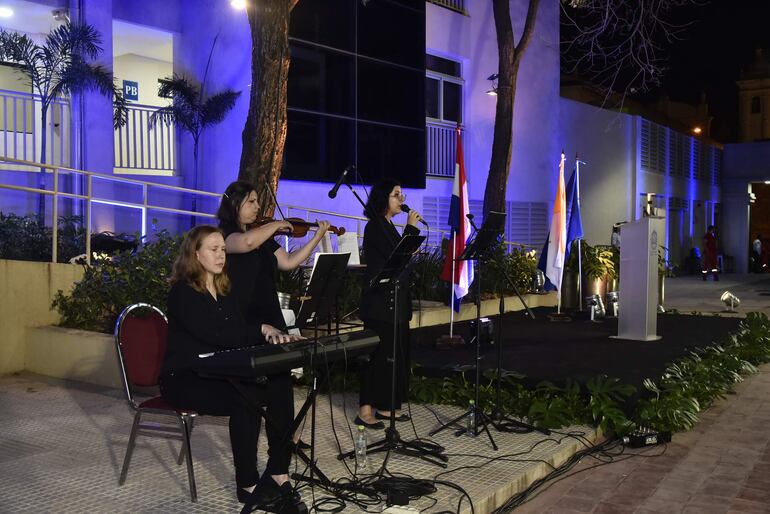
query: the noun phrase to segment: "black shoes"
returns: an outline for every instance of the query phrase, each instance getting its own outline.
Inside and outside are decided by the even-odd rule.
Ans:
[[[282,514],[308,514],[307,506],[301,500],[301,496],[294,490],[289,482],[286,482],[279,487],[269,475],[267,478],[263,477],[257,485],[253,492],[249,493],[239,487],[237,493],[239,502],[244,503],[249,503],[254,507],[267,512]]]
[[[267,505],[271,504],[278,499],[279,495],[272,491],[266,490],[261,484],[257,484],[253,492],[248,492],[242,488],[238,487],[237,492],[237,498],[240,503],[250,503],[257,506]]]
[[[403,422],[408,421],[411,419],[409,415],[405,413],[402,413],[395,417],[395,421],[399,422]],[[384,415],[379,412],[375,412],[375,417],[380,420],[390,420],[390,416],[388,415]]]
[[[360,416],[356,416],[355,421],[354,419],[354,424],[358,425],[362,425],[369,429],[384,429],[385,427],[384,423],[380,421],[372,423],[368,423],[361,419]]]

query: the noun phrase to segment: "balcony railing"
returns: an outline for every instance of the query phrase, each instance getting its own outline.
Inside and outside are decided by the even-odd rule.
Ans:
[[[426,0],[430,3],[455,11],[459,13],[466,14],[465,5],[465,0]]]
[[[456,157],[457,139],[456,126],[431,122],[426,122],[426,173],[431,176],[448,177],[454,177]]]
[[[43,136],[43,127],[41,127],[42,103],[37,95],[0,89],[0,157],[40,162]],[[45,131],[46,141],[46,163],[58,166],[69,166],[71,153],[71,117],[69,101],[60,99],[53,102],[48,109]],[[23,171],[37,171],[36,167],[14,166],[8,169]]]
[[[174,125],[161,122],[151,125],[149,121],[150,116],[158,107],[133,104],[128,106],[128,120],[126,125],[115,130],[115,159],[114,166],[117,172],[168,175],[173,174],[176,166],[175,156],[176,152],[176,138]]]

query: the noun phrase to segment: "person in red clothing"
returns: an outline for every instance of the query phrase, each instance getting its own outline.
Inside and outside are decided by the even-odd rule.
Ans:
[[[718,273],[719,272],[717,256],[717,239],[715,233],[715,227],[711,224],[703,238],[703,250],[702,273],[703,280],[706,281],[709,273],[712,273],[714,282],[719,280]]]

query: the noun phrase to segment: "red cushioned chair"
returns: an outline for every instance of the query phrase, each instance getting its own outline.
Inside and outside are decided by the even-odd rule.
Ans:
[[[157,386],[165,354],[168,325],[166,316],[156,307],[143,303],[136,303],[125,308],[119,316],[115,326],[115,342],[124,390],[129,406],[134,413],[134,419],[118,485],[124,485],[137,437],[143,435],[181,440],[182,447],[176,463],[180,466],[186,457],[191,500],[196,503],[197,495],[190,444],[190,437],[196,412],[177,409],[158,395],[140,402],[134,398],[133,386],[148,387]],[[152,414],[155,419],[158,415],[174,419],[167,423],[155,421],[142,421],[142,414]]]

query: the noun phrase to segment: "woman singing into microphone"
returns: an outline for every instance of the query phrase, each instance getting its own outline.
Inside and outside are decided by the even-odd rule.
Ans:
[[[401,213],[405,198],[400,185],[392,179],[385,179],[372,187],[367,203],[365,214],[369,220],[364,231],[363,250],[367,265],[366,284],[361,300],[360,315],[367,329],[373,329],[380,338],[380,344],[370,357],[370,362],[362,369],[359,404],[359,414],[354,423],[371,428],[384,428],[383,420],[389,418],[391,410],[396,410],[396,421],[408,421],[408,416],[399,412],[401,405],[408,397],[408,377],[410,372],[409,327],[412,312],[409,288],[405,287],[399,301],[399,309],[395,326],[393,310],[388,308],[390,292],[381,288],[372,288],[367,285],[382,269],[387,259],[402,237],[392,222],[392,218]],[[392,355],[394,334],[398,334],[398,346],[396,352],[396,362],[397,368],[395,404],[391,404],[392,364],[389,360]],[[404,235],[418,235],[420,231],[416,225],[422,218],[416,210],[409,210]]]

